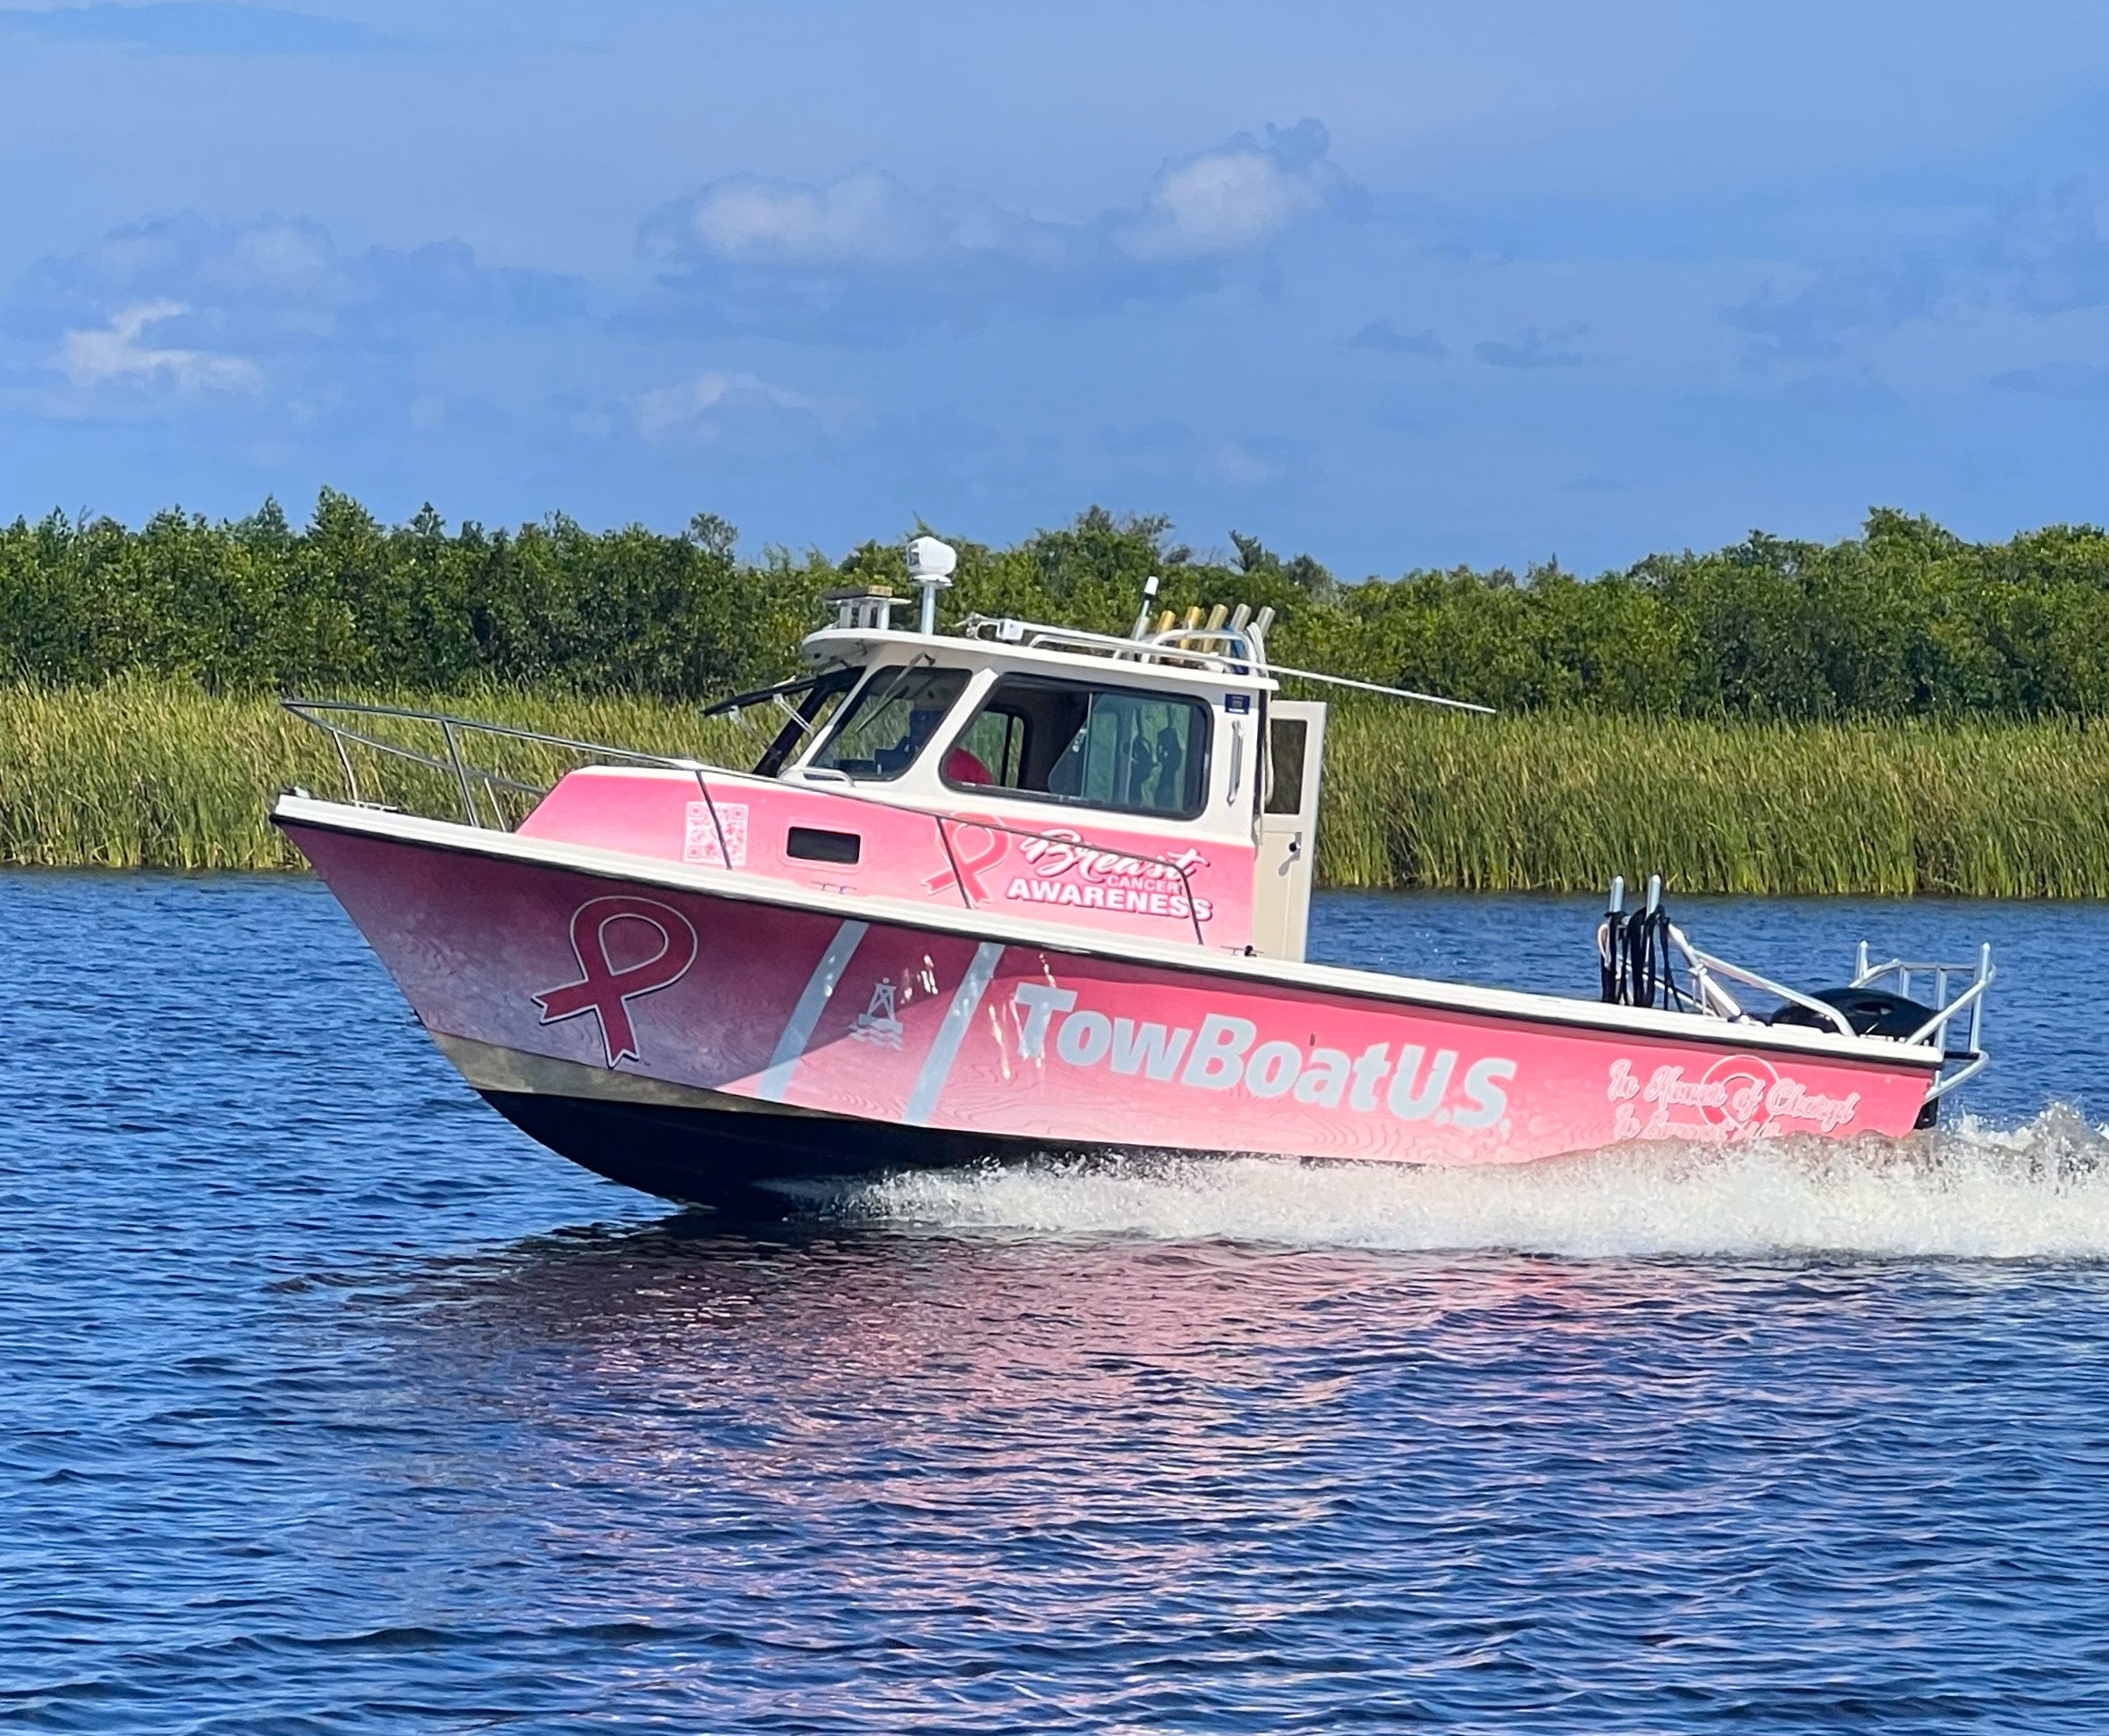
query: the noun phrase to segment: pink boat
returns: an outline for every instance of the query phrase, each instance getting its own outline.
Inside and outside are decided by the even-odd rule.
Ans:
[[[1896,1136],[1929,1123],[1942,1097],[1984,1066],[1980,1020],[1992,966],[1869,960],[1842,987],[1805,994],[1699,950],[1649,897],[1631,914],[1617,887],[1597,939],[1603,998],[1591,1001],[1314,965],[1304,960],[1326,707],[1278,697],[1282,679],[1366,686],[1270,663],[1266,613],[1152,623],[1150,597],[1128,638],[971,616],[952,634],[934,627],[951,551],[926,537],[910,546],[923,604],[916,631],[893,626],[890,596],[838,594],[836,621],[804,640],[805,678],[714,707],[780,706],[783,727],[749,771],[561,742],[590,756],[509,826],[501,793],[521,786],[469,763],[474,734],[553,738],[392,708],[294,702],[335,737],[352,799],[283,796],[273,816],[326,881],[447,1058],[494,1107],[536,1139],[603,1176],[674,1200],[723,1202],[784,1179],[1050,1152],[1179,1152],[1434,1165],[1526,1162],[1633,1142]],[[461,800],[460,818],[427,818],[359,800],[354,751],[403,748],[371,734],[370,715],[423,719]]]

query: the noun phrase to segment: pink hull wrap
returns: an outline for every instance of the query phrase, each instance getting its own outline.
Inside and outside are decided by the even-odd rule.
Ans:
[[[1922,1066],[1608,1030],[1558,1020],[1554,1001],[1542,1019],[1408,1004],[1379,997],[941,932],[913,925],[729,897],[292,823],[286,829],[316,865],[430,1030],[514,1050],[839,1116],[1067,1144],[1453,1164],[1528,1160],[1651,1137],[1725,1142],[1790,1135],[1901,1134],[1912,1127],[1929,1074]]]

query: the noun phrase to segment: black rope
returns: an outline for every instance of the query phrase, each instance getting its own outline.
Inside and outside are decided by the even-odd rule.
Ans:
[[[1652,911],[1630,914],[1615,911],[1607,914],[1599,932],[1600,996],[1605,1003],[1675,1009],[1695,1007],[1694,998],[1675,981],[1670,918],[1660,906]]]
[[[1617,1004],[1620,1000],[1618,967],[1624,918],[1621,911],[1611,911],[1606,916],[1599,931],[1600,1000],[1606,1004]]]

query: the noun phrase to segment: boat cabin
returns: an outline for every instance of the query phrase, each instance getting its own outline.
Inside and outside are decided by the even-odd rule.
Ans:
[[[802,642],[808,675],[712,709],[778,706],[785,721],[765,752],[744,774],[691,763],[594,767],[568,775],[519,827],[520,832],[782,879],[841,895],[931,900],[1168,940],[1299,960],[1304,955],[1326,707],[1281,699],[1265,653],[1267,619],[1219,609],[1207,620],[1141,619],[1128,638],[1001,619],[969,617],[954,634],[934,630],[934,595],[926,577],[921,627],[894,626],[895,598],[868,590],[835,594],[836,621]]]

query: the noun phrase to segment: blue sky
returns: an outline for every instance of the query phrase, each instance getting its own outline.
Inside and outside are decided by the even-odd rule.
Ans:
[[[1972,536],[2109,512],[2109,8],[2096,4],[1526,4],[811,3],[338,0],[324,10],[174,0],[0,11],[0,511],[243,512],[274,492],[299,517],[326,483],[397,518],[430,499],[450,519],[682,522],[712,510],[763,542],[842,549],[913,523],[1005,542],[1092,503],[1168,513],[1196,547],[1223,547],[1234,527],[1348,574],[1557,558],[1585,572],[1763,528],[1825,539],[1850,532],[1875,502],[1928,512]]]

